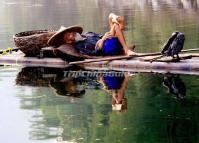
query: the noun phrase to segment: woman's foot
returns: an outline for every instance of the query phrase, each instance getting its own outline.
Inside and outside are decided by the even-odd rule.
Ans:
[[[129,50],[125,52],[125,55],[129,56],[136,55],[136,53],[130,50]]]
[[[125,29],[124,18],[125,17],[119,16],[115,17],[112,19],[112,25],[115,23],[119,25],[120,29],[120,30],[124,30]]]
[[[120,30],[124,30],[125,29],[124,18],[123,16],[120,16],[113,13],[110,13],[109,16],[109,21],[110,27],[114,26],[112,25],[115,24],[119,25],[120,29]]]

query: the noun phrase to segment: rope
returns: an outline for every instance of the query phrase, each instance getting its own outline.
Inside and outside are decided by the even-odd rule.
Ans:
[[[0,52],[0,56],[5,55],[7,55],[11,53],[12,52],[12,48],[8,47],[10,48],[5,49]]]

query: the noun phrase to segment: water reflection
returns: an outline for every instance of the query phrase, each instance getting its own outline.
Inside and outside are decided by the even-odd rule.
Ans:
[[[121,7],[121,6],[126,8],[130,7],[137,8],[144,10],[146,7],[147,6],[152,6],[150,7],[154,10],[158,10],[163,9],[166,7],[170,7],[182,9],[197,9],[199,5],[199,1],[197,0],[138,0],[133,1],[131,0],[116,0],[113,2],[114,1],[104,0],[95,0],[98,1],[99,5],[105,5],[110,7],[110,8],[114,7],[117,8]]]
[[[173,117],[175,118],[167,118],[167,128],[166,126],[168,133],[168,137],[171,142],[181,143],[185,143],[189,142],[192,143],[197,142],[196,136],[197,132],[196,125],[197,127],[196,122],[191,122],[193,121],[189,118],[177,117],[179,116],[174,114]]]
[[[89,79],[87,79],[83,77],[78,77],[76,78],[72,76],[67,76],[65,73],[65,72],[70,70],[74,70],[78,72],[78,70],[82,70],[79,68],[69,68],[65,69],[55,68],[50,68],[36,67],[38,68],[32,67],[24,67],[18,74],[16,79],[16,83],[17,85],[30,86],[35,86],[50,87],[56,95],[66,96],[81,97],[85,92],[83,85],[86,81],[89,82]],[[96,87],[97,89],[97,84]]]
[[[129,78],[130,74],[128,76],[126,72],[100,71],[86,71],[82,69],[79,67],[71,67],[63,69],[62,68],[58,68],[30,67],[24,67],[18,74],[16,80],[16,85],[27,86],[46,87],[50,87],[56,95],[67,96],[80,97],[84,94],[86,89],[99,89],[103,86],[106,91],[113,93],[114,97],[119,95],[120,96],[124,96],[125,89],[126,89]]]
[[[113,76],[103,70],[101,75],[88,77],[92,72],[81,69],[69,69],[39,68],[25,67],[18,74],[16,81],[17,84],[23,86],[30,86],[38,88],[37,93],[33,91],[32,98],[20,95],[21,108],[26,109],[33,110],[34,114],[30,119],[31,124],[29,135],[31,139],[39,140],[44,139],[54,139],[58,142],[68,141],[79,142],[94,142],[98,141],[109,142],[113,139],[113,142],[143,142],[147,141],[152,142],[196,142],[197,126],[198,117],[193,109],[199,106],[197,102],[188,98],[182,98],[185,100],[177,100],[172,98],[174,93],[176,98],[181,98],[178,94],[186,96],[185,84],[178,75],[163,75],[137,74],[133,75],[133,79],[131,79],[129,74],[122,76]],[[165,91],[160,85],[162,81],[170,90],[169,96]],[[82,71],[84,76],[79,76]],[[71,75],[68,70],[73,71]],[[74,71],[79,74],[74,75]],[[44,93],[46,95],[41,97]]]
[[[26,86],[47,87],[51,87],[53,95],[73,97],[74,98],[81,98],[85,94],[86,90],[93,89],[97,90],[102,88],[106,92],[112,94],[112,110],[116,110],[122,112],[127,110],[127,100],[125,97],[125,92],[127,88],[130,77],[132,77],[132,74],[126,72],[102,71],[85,71],[84,69],[77,67],[71,67],[63,69],[61,68],[52,68],[36,67],[38,68],[32,67],[24,67],[18,74],[16,80],[16,85]],[[184,99],[186,95],[186,87],[184,83],[181,79],[179,75],[171,74],[165,74],[162,80],[163,86],[168,89],[168,93],[173,97],[180,99]],[[150,80],[153,81],[153,79]],[[139,85],[142,86],[144,85]]]
[[[115,77],[109,72],[102,71],[99,77],[93,76],[87,76],[92,74],[88,71],[83,71],[79,68],[75,69],[68,68],[68,69],[40,68],[25,67],[18,74],[16,80],[16,84],[22,86],[47,87],[51,87],[52,91],[50,93],[46,91],[47,95],[44,97],[37,97],[42,94],[39,90],[32,98],[28,98],[24,96],[20,96],[21,100],[21,108],[26,109],[31,109],[36,111],[30,122],[32,123],[31,128],[30,134],[30,138],[39,140],[43,139],[56,138],[57,142],[75,140],[79,141],[84,140],[88,140],[90,130],[89,126],[96,122],[97,126],[105,128],[109,126],[109,117],[107,116],[111,111],[111,100],[107,103],[103,104],[98,107],[93,106],[98,106],[94,103],[90,103],[89,101],[83,101],[87,103],[83,105],[82,101],[85,97],[88,100],[99,98],[99,99],[108,98],[102,91],[97,91],[98,89],[102,88],[102,84],[99,81],[100,78],[103,78],[109,91],[112,90],[113,92],[112,100],[117,100],[118,102],[113,101],[113,106],[119,105],[119,110],[118,107],[112,108],[117,110],[124,111],[127,109],[127,104],[123,104],[128,100],[124,97],[124,93],[128,82],[128,77]],[[85,96],[90,96],[91,91],[85,95],[87,90],[92,90],[99,92],[102,94],[100,98],[94,94],[91,99]],[[93,120],[95,114],[101,116]],[[100,111],[99,113],[94,111],[93,112],[94,108],[98,109]],[[80,76],[80,72],[83,73],[84,76]],[[69,74],[69,69],[73,74]],[[78,75],[74,75],[74,72],[79,74]],[[59,97],[68,97],[64,99]],[[77,100],[77,97],[81,99],[82,100]]]
[[[117,110],[115,111],[123,112],[127,110],[127,98],[125,98],[125,91],[128,85],[128,81],[130,77],[129,76],[131,75],[119,76],[120,77],[114,76],[107,75],[99,77],[98,78],[98,82],[102,84],[104,89],[112,94],[112,110]]]
[[[173,75],[169,74],[171,75],[167,74],[169,75],[164,76],[163,85],[167,88],[169,93],[173,94],[175,98],[180,99],[181,99],[185,98],[186,94],[186,88],[184,83],[181,79],[179,75]]]

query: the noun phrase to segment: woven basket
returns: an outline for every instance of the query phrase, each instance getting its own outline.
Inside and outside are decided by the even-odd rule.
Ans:
[[[27,31],[16,34],[13,36],[16,47],[18,47],[26,56],[30,57],[34,57],[40,54],[40,52],[41,48],[49,46],[47,44],[47,42],[52,35],[56,33],[56,31],[42,30],[35,30],[33,31]]]

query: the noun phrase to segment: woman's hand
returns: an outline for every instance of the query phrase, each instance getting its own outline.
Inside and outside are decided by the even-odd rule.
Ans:
[[[103,35],[102,40],[104,40],[104,41],[109,38],[112,38],[114,35],[110,32],[106,32],[104,36]]]
[[[98,50],[102,48],[105,40],[109,38],[110,38],[114,37],[112,33],[111,35],[111,32],[106,32],[102,38],[103,39],[98,40],[96,44],[95,49],[99,49]]]

